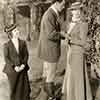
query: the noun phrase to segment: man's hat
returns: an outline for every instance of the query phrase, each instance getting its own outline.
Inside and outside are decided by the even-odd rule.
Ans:
[[[71,7],[67,9],[69,10],[73,10],[82,8],[84,5],[80,2],[74,2],[76,3],[72,3]]]
[[[16,28],[18,26],[15,24],[10,24],[12,25],[5,26],[4,31],[5,32],[10,32]]]

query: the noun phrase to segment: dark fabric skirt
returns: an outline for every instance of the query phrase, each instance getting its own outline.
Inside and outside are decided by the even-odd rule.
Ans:
[[[8,78],[10,85],[11,91],[11,95],[10,93],[11,100],[30,100],[30,93],[31,91],[28,77],[27,71],[23,71],[21,72],[16,74],[12,73],[14,74],[9,74],[8,75],[7,74]]]

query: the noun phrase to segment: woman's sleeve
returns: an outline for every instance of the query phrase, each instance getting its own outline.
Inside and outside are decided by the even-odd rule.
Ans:
[[[10,61],[9,54],[9,50],[7,45],[5,43],[4,48],[4,54],[5,66],[3,70],[4,73],[9,74],[14,73],[15,72],[14,67],[15,66],[11,60]]]
[[[23,64],[27,64],[29,56],[27,45],[25,41],[24,40],[23,47],[23,57],[22,62]]]
[[[29,55],[27,45],[25,41],[24,40],[23,49],[23,55],[22,64],[26,65],[25,66],[25,69],[23,70],[28,71],[29,70],[28,61]]]
[[[4,47],[4,59],[6,64],[12,67],[14,67],[14,65],[10,59],[9,56],[9,50],[7,44],[5,44]]]
[[[83,23],[81,28],[80,29],[81,35],[80,33],[81,40],[83,44],[84,45],[85,45],[87,37],[88,29],[88,23]]]

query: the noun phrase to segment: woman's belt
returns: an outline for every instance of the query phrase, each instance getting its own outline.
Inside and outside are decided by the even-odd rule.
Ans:
[[[70,45],[74,45],[78,46],[83,47],[83,45],[71,42],[70,41]]]

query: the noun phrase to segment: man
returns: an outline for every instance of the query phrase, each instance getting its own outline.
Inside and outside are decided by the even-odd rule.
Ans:
[[[61,11],[65,8],[65,0],[55,0],[51,6],[44,14],[42,18],[40,30],[40,35],[38,47],[38,57],[44,61],[43,66],[43,76],[46,80],[45,79],[46,84],[45,85],[45,89],[51,99],[52,98],[54,97],[54,86],[53,88],[54,84],[55,74],[56,73],[57,63],[59,59],[61,52],[60,48],[61,49],[60,45],[61,39],[64,39],[65,37],[64,32],[60,32],[60,25],[58,21],[59,15]]]

